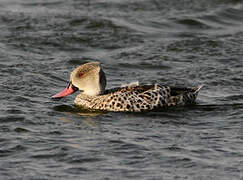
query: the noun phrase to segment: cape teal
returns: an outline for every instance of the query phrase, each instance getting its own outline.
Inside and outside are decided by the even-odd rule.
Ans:
[[[115,111],[126,111],[135,112],[157,110],[168,107],[173,106],[179,106],[184,105],[191,104],[195,103],[198,93],[202,86],[199,86],[195,88],[184,88],[167,86],[155,84],[153,85],[145,85],[131,84],[124,87],[119,87],[111,89],[106,90],[106,77],[104,71],[103,71],[99,62],[89,62],[78,67],[72,71],[68,87],[56,95],[52,96],[52,98],[61,98],[71,94],[79,90],[80,94],[76,96],[74,103],[77,106],[84,108],[96,110]]]

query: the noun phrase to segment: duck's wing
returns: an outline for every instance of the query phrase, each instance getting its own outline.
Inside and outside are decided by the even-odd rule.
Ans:
[[[170,91],[169,87],[162,86],[156,85],[142,85],[144,86],[128,87],[118,88],[107,90],[103,96],[102,97],[104,103],[105,101],[105,105],[101,105],[105,109],[111,111],[144,111],[156,109],[167,105],[168,101],[169,101]]]

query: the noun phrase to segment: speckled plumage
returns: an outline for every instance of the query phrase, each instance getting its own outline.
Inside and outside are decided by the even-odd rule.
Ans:
[[[182,88],[166,86],[156,85],[145,85],[139,86],[137,82],[137,84],[131,84],[125,87],[121,87],[105,90],[106,82],[106,78],[105,74],[102,69],[99,62],[90,62],[80,66],[73,70],[70,76],[70,81],[68,87],[61,92],[51,97],[54,98],[61,98],[71,94],[78,90],[82,91],[75,99],[74,104],[81,107],[94,110],[117,111],[126,111],[135,112],[155,110],[171,106],[191,104],[195,102],[197,96],[199,91],[202,86],[199,86],[193,89],[189,88]]]
[[[100,110],[113,111],[139,112],[144,111],[159,110],[157,109],[173,106],[190,104],[194,103],[198,93],[199,88],[194,89],[184,88],[173,88],[168,86],[152,85],[145,85],[143,86],[128,87],[109,89],[111,90],[106,90],[104,94],[96,96],[90,96],[82,94],[82,93],[77,96],[74,101],[75,105],[85,108],[90,109]]]

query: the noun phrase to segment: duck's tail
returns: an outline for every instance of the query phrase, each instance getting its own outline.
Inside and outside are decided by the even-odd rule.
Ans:
[[[195,91],[184,93],[183,95],[183,99],[185,104],[191,104],[195,103],[197,97],[200,90],[204,85],[200,85],[193,89]]]
[[[178,88],[172,87],[171,90],[171,96],[169,100],[169,106],[172,105],[180,105],[191,104],[195,103],[195,101],[197,97],[198,93],[200,90],[204,85],[200,85],[195,88]]]
[[[193,94],[197,94],[204,85],[200,85],[194,88],[190,88],[178,87],[170,87],[171,91],[171,95],[174,96],[182,94],[192,93]]]
[[[195,88],[194,89],[194,93],[198,93],[200,90],[204,85],[200,85]]]

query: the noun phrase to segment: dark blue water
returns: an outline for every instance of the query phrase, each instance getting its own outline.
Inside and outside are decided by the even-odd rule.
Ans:
[[[0,4],[0,84],[1,88],[0,105],[0,179],[150,179],[201,179],[238,180],[243,179],[243,19],[243,1],[237,0],[128,0],[93,0],[87,1],[67,0],[2,0]],[[201,84],[206,85],[200,92],[196,105],[173,108],[159,112],[137,113],[98,113],[79,110],[73,106],[74,95],[60,101],[54,101],[49,97],[67,86],[69,74],[75,67],[91,60],[101,61],[108,80],[108,88],[138,80],[142,84],[157,83],[192,87]]]

